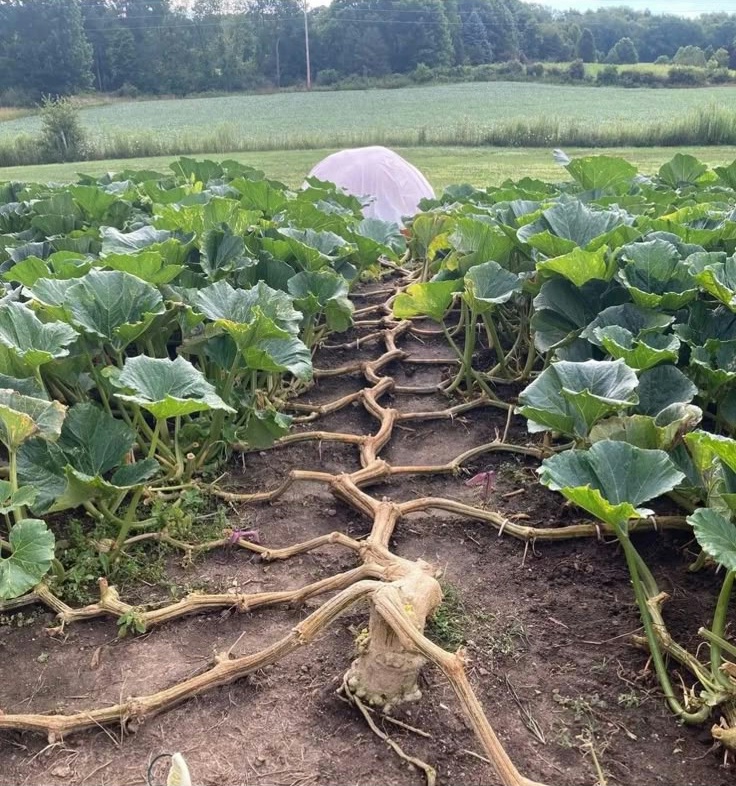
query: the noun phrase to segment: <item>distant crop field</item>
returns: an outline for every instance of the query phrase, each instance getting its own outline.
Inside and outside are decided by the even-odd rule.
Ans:
[[[620,145],[687,144],[687,139],[675,135],[670,139],[650,139],[652,126],[659,124],[662,137],[671,125],[736,106],[736,86],[663,90],[590,87],[498,82],[444,85],[385,90],[296,93],[122,102],[82,108],[80,114],[91,140],[95,158],[128,157],[171,153],[220,152],[266,149],[307,149],[378,143],[409,146],[513,144],[517,145],[578,144]],[[19,135],[37,133],[39,117],[30,116],[0,122],[0,143],[8,144]],[[719,142],[699,140],[694,130],[691,144]]]

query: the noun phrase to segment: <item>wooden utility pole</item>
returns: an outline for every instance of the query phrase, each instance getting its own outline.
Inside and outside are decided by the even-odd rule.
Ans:
[[[303,10],[304,16],[305,51],[306,53],[306,86],[308,91],[311,90],[311,75],[310,52],[309,38],[308,15],[308,6],[307,4],[308,0],[304,0]]]

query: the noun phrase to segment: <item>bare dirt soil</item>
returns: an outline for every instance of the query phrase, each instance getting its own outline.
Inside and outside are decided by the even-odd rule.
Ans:
[[[665,706],[644,652],[630,643],[639,623],[624,561],[615,544],[594,538],[524,544],[484,523],[442,512],[418,513],[400,522],[390,548],[404,558],[421,558],[442,568],[446,601],[430,627],[431,637],[446,648],[467,647],[470,679],[494,728],[517,766],[526,776],[556,786],[590,786],[601,781],[628,786],[724,786],[733,782],[734,770],[712,746],[708,728],[679,727]],[[112,726],[82,733],[49,745],[40,734],[0,732],[0,784],[129,786],[145,783],[149,760],[163,752],[183,751],[196,784],[219,786],[421,786],[425,775],[396,756],[369,728],[358,712],[335,694],[355,653],[355,639],[368,622],[364,606],[342,617],[317,640],[274,665],[147,720],[133,735]],[[203,670],[217,652],[253,653],[282,636],[325,600],[317,597],[298,607],[278,606],[240,615],[234,609],[177,620],[140,635],[118,638],[115,619],[100,619],[68,625],[62,636],[45,633],[55,616],[38,606],[0,625],[0,708],[6,713],[79,711],[162,689]],[[366,489],[374,498],[403,501],[423,496],[444,497],[492,509],[519,523],[552,529],[584,519],[557,495],[535,484],[535,459],[497,451],[473,460],[461,475],[401,475]],[[439,785],[486,786],[497,782],[442,673],[429,665],[423,673],[423,699],[395,710],[394,717],[423,732],[419,734],[375,716],[377,724],[407,751],[437,768]],[[356,566],[355,554],[327,546],[281,562],[266,563],[243,549],[222,549],[206,554],[184,569],[178,553],[168,555],[169,580],[176,585],[222,592],[256,592],[298,587]],[[370,521],[334,497],[322,484],[296,482],[277,502],[229,506],[232,527],[257,529],[265,546],[286,546],[337,530],[357,539],[369,533]],[[394,465],[438,465],[505,432],[506,412],[485,406],[448,420],[399,422],[380,456]],[[637,535],[637,541],[660,583],[673,597],[664,609],[673,634],[695,649],[694,635],[715,604],[714,583],[708,572],[690,573],[687,537],[664,534]],[[349,473],[360,467],[356,445],[310,441],[235,458],[230,467],[229,488],[249,492],[275,488],[292,468]],[[371,435],[379,426],[358,402],[297,428]],[[451,367],[400,362],[380,369],[402,386],[434,384]],[[302,401],[320,404],[359,390],[366,384],[361,373],[324,378]],[[315,360],[321,368],[377,357],[384,351],[379,341],[357,349],[324,349]],[[388,393],[380,401],[403,412],[446,408],[443,396]],[[398,345],[416,356],[443,358],[451,353],[441,340],[404,335]],[[469,476],[495,469],[495,488],[484,502],[482,488],[464,485]],[[508,442],[532,444],[521,418],[511,419]],[[140,584],[125,599],[161,601],[162,590]],[[162,783],[163,769],[156,768],[153,782]]]

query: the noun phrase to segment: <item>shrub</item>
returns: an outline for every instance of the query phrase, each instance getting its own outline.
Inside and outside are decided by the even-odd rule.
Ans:
[[[618,84],[618,68],[614,65],[608,65],[600,71],[599,71],[596,77],[596,82],[601,85],[609,86]]]
[[[524,67],[519,60],[510,60],[496,65],[497,73],[502,75],[517,76],[524,74]]]
[[[567,77],[573,81],[581,81],[585,79],[585,67],[582,59],[578,58],[569,65],[567,69]]]
[[[659,87],[667,85],[667,78],[651,71],[642,71],[631,69],[621,69],[618,74],[618,84],[625,87]]]
[[[119,97],[128,98],[136,98],[139,96],[140,92],[137,86],[134,85],[129,82],[125,82],[115,91],[115,95]]]
[[[479,82],[494,81],[497,77],[497,73],[493,65],[489,64],[483,64],[473,68],[472,75],[472,80]]]
[[[704,52],[700,47],[693,45],[689,45],[684,47],[680,47],[673,58],[673,63],[682,66],[689,66],[705,68],[707,60]]]
[[[69,98],[60,97],[54,98],[47,96],[42,100],[41,117],[42,125],[39,146],[45,161],[54,162],[79,161],[85,158],[87,145],[85,132],[80,123],[77,109]]]
[[[318,71],[316,79],[317,84],[321,85],[330,86],[336,84],[340,78],[339,72],[333,68],[329,68]]]
[[[411,72],[410,77],[414,83],[426,83],[432,80],[434,74],[430,67],[423,63],[418,63],[415,69]]]
[[[674,67],[668,70],[668,82],[673,85],[684,86],[691,86],[695,87],[704,85],[707,81],[707,75],[705,71],[697,68],[679,67]]]
[[[0,91],[0,107],[6,107],[29,108],[34,106],[35,102],[33,98],[26,92],[17,88],[10,87]]]
[[[713,53],[713,57],[712,59],[716,61],[717,65],[716,67],[720,69],[727,69],[729,65],[729,61],[730,57],[729,52],[726,48],[720,47]]]
[[[723,84],[728,83],[733,81],[730,73],[728,69],[722,69],[720,68],[715,70],[709,74],[709,81],[713,84]]]
[[[670,65],[671,61],[669,57],[665,55],[659,55],[654,62],[655,65]]]
[[[544,73],[544,67],[542,63],[531,63],[526,66],[526,72],[528,76],[536,78],[542,77]]]

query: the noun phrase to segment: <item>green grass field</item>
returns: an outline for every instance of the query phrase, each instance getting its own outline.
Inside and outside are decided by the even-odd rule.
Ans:
[[[558,181],[567,179],[567,173],[555,163],[549,149],[515,149],[503,148],[491,149],[444,147],[430,148],[396,148],[398,152],[417,166],[428,178],[437,191],[452,183],[470,183],[477,186],[499,185],[507,179],[517,180],[526,176]],[[167,157],[117,160],[0,169],[0,180],[51,181],[70,181],[76,178],[77,173],[100,175],[109,171],[142,168],[164,171],[173,158]],[[313,165],[334,149],[319,149],[306,151],[257,152],[253,153],[208,156],[217,160],[231,158],[261,169],[270,177],[284,182],[291,186],[298,186]],[[570,148],[565,151],[571,156],[588,155],[592,153],[621,156],[632,162],[644,173],[654,172],[677,152],[690,153],[709,165],[730,164],[736,157],[736,150],[732,147],[704,147],[700,148],[650,148],[586,150]]]
[[[459,145],[506,144],[504,137],[518,131],[520,135],[515,144],[558,144],[560,128],[576,131],[566,137],[568,144],[589,144],[588,137],[600,136],[600,144],[647,144],[646,134],[641,140],[630,138],[635,129],[679,122],[689,113],[736,106],[736,86],[659,90],[496,82],[455,84],[385,90],[291,93],[122,102],[81,108],[80,115],[99,158],[201,150],[307,149],[377,143],[409,146],[430,144]],[[0,122],[0,143],[39,131],[39,117],[27,116]],[[530,123],[534,127],[535,137],[521,133]]]

